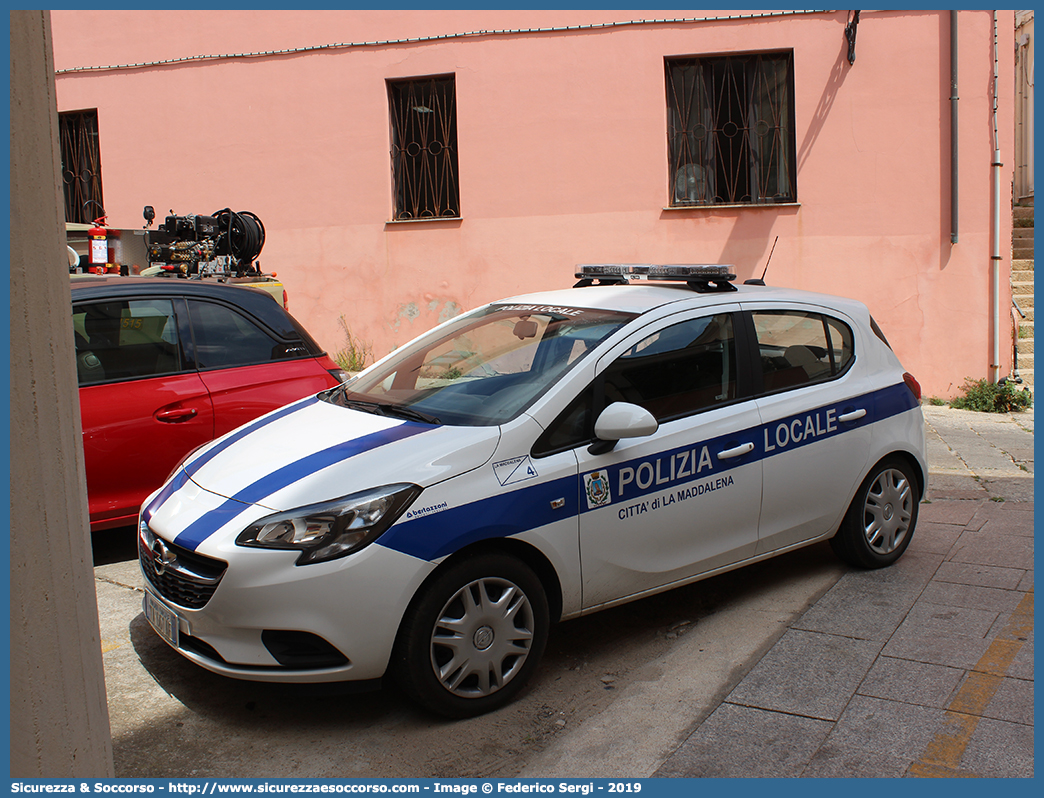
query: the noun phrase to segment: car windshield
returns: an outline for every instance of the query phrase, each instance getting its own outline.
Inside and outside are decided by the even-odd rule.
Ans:
[[[497,425],[515,418],[596,345],[633,318],[635,314],[582,308],[500,304],[489,306],[463,316],[419,339],[385,362],[322,396],[326,401],[374,413],[434,423],[467,426]]]

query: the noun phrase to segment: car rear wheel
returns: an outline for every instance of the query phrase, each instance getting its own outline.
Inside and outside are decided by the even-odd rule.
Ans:
[[[835,536],[830,541],[834,551],[841,559],[855,566],[866,568],[878,568],[890,565],[902,556],[913,536],[918,514],[917,482],[908,463],[897,457],[889,457],[877,464],[860,486]]]
[[[408,694],[432,711],[450,717],[472,717],[505,705],[523,688],[537,666],[547,640],[549,621],[547,600],[540,581],[526,564],[505,555],[487,554],[453,563],[426,588],[418,600],[412,605],[400,629],[393,665],[395,675]]]

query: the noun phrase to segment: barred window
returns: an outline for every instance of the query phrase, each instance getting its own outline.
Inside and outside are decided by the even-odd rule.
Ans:
[[[388,82],[392,143],[391,153],[395,199],[394,220],[402,220],[460,216],[458,172],[457,131],[454,75]]]
[[[103,207],[97,109],[59,114],[59,128],[62,169],[61,173],[65,200],[65,218],[66,222],[89,223],[104,214]]]
[[[665,59],[668,121],[669,179],[670,204],[674,207],[738,203],[760,204],[796,201],[795,131],[794,127],[793,54],[789,52]]]

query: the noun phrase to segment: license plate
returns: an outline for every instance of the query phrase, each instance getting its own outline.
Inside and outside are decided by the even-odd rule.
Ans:
[[[151,594],[151,593],[145,592],[144,609],[146,618],[155,631],[167,642],[174,647],[178,648],[178,637],[179,629],[178,616],[161,603]]]

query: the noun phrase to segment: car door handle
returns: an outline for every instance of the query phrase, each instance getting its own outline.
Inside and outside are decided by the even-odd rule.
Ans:
[[[185,408],[180,408],[157,411],[154,416],[158,421],[170,423],[176,423],[186,421],[195,417],[199,413],[196,408],[187,407]]]
[[[747,442],[731,449],[726,450],[717,454],[718,459],[721,460],[729,459],[741,456],[753,451],[754,447],[753,443]]]
[[[866,409],[858,409],[851,412],[843,414],[837,418],[839,421],[845,423],[856,421],[866,416]]]

